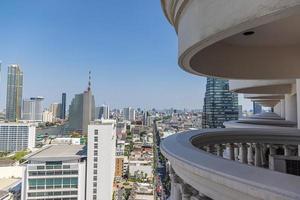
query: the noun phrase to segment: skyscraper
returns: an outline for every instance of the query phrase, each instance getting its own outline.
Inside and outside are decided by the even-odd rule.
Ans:
[[[92,95],[90,79],[89,82],[89,86],[87,90],[80,94],[76,94],[72,101],[70,106],[69,109],[69,128],[72,130],[82,131],[83,133],[87,134],[88,128],[88,124],[95,119],[95,100],[93,95]]]
[[[124,108],[123,111],[124,119],[130,121],[135,121],[135,112],[134,108],[128,107],[126,108]]]
[[[97,121],[91,123],[88,127],[87,168],[87,193],[86,200],[107,200],[112,199],[113,191],[113,184],[115,168],[115,162],[116,140],[116,122],[113,120],[103,120]]]
[[[42,101],[45,99],[42,97],[30,97],[32,98],[23,100],[22,115],[22,120],[37,121],[42,121],[43,110]]]
[[[262,113],[262,106],[254,101],[253,102],[253,114],[258,114]]]
[[[60,112],[61,111],[60,115],[60,119],[65,119],[66,117],[66,93],[62,93],[62,97],[61,108]]]
[[[203,109],[202,124],[202,128],[224,128],[223,124],[225,121],[236,120],[238,119],[238,98],[237,94],[235,94],[229,91],[229,87],[228,80],[219,79],[215,78],[207,78],[206,90]]]
[[[20,68],[19,65],[11,65],[9,66],[8,67],[7,88],[6,109],[6,120],[14,122],[19,120],[20,118],[21,120],[21,105],[22,101],[23,83],[23,73]]]
[[[50,112],[54,113],[53,114],[53,117],[58,118],[60,118],[61,114],[61,107],[62,107],[61,103],[52,103],[50,106]]]
[[[99,114],[98,118],[101,119],[109,119],[109,114],[110,110],[109,112],[109,106],[104,104],[101,106],[100,106],[99,110]]]

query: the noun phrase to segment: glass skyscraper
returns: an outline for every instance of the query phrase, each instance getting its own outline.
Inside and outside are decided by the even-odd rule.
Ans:
[[[22,118],[21,117],[21,106],[22,102],[23,82],[23,73],[18,65],[11,65],[9,66],[8,67],[7,88],[6,110],[6,120],[13,122],[17,121]]]
[[[61,108],[60,119],[65,119],[66,117],[66,93],[62,93],[62,99]]]
[[[206,90],[203,109],[202,122],[202,128],[224,128],[223,124],[225,121],[236,120],[238,119],[238,95],[229,91],[229,85],[228,80],[219,79],[215,78],[207,78]]]

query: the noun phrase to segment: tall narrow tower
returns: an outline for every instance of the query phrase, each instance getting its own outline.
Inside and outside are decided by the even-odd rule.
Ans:
[[[21,106],[22,102],[23,82],[23,73],[20,68],[19,65],[11,65],[9,66],[8,67],[7,88],[6,109],[6,120],[14,122],[19,120],[20,118],[21,120]]]
[[[66,93],[62,93],[62,97],[61,108],[60,112],[61,111],[60,115],[60,119],[63,119],[63,121],[66,117]]]
[[[236,120],[238,119],[238,95],[229,91],[229,87],[228,80],[219,79],[215,78],[207,78],[206,90],[203,109],[202,124],[202,128],[224,128],[223,124],[225,121]]]

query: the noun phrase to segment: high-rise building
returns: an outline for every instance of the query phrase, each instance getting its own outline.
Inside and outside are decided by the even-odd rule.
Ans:
[[[135,113],[135,109],[130,107],[126,107],[128,108],[124,108],[123,111],[124,119],[130,121],[135,121],[135,116],[136,118]]]
[[[23,101],[23,107],[22,118],[23,120],[34,121],[42,121],[43,110],[42,101],[45,99],[42,97],[31,97],[30,99],[24,100]]]
[[[6,120],[13,122],[17,121],[21,119],[21,105],[22,101],[23,83],[23,73],[20,68],[19,65],[12,65],[8,66],[7,89],[6,108]]]
[[[42,121],[44,122],[48,122],[52,123],[54,118],[53,113],[51,111],[47,110],[43,111]]]
[[[28,149],[32,150],[35,146],[35,142],[36,128],[35,126],[29,124],[15,123],[0,123],[0,152],[12,152],[24,150]]]
[[[73,99],[69,108],[69,128],[72,130],[80,131],[86,134],[87,134],[88,130],[88,126],[92,120],[93,121],[95,118],[95,100],[93,95],[92,95],[90,79],[89,81],[89,85],[88,89],[81,94],[77,94]]]
[[[104,105],[103,103],[103,105],[99,107],[99,112],[98,119],[109,119],[109,111],[110,113],[109,107],[108,105]]]
[[[60,119],[64,119],[62,120],[66,119],[66,93],[62,93],[62,99],[61,106],[60,115]]]
[[[254,101],[253,102],[253,114],[258,114],[262,113],[262,106]]]
[[[220,79],[214,78],[207,78],[206,91],[204,101],[202,120],[202,128],[224,128],[223,124],[225,121],[236,120],[238,119],[238,95],[229,91],[229,85],[227,80]]]
[[[60,118],[61,114],[61,110],[62,104],[60,103],[52,103],[50,106],[49,111],[53,113],[53,117],[56,118]]]
[[[87,193],[86,200],[104,200],[112,199],[113,191],[113,184],[115,169],[115,160],[116,138],[116,122],[113,120],[102,120],[93,122],[88,127],[88,137],[87,170]]]
[[[27,161],[23,171],[22,190],[22,200],[41,199],[63,199],[76,200],[85,199],[86,193],[85,194],[86,184],[86,148],[82,145],[67,145],[55,145],[47,146],[40,150],[27,156]]]

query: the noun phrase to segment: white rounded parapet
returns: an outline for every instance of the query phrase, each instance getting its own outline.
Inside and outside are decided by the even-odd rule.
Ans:
[[[230,0],[162,0],[162,5],[166,16],[170,22],[175,28],[178,34],[179,48],[179,64],[184,70],[199,75],[204,75],[227,78],[228,79],[267,79],[298,78],[300,75],[300,59],[299,55],[300,47],[300,29],[299,25],[300,15],[300,0],[250,0],[252,1]]]
[[[275,129],[281,128],[285,128],[283,129],[290,128],[295,129],[297,128],[297,124],[294,122],[276,119],[258,119],[252,118],[254,119],[246,119],[236,120],[232,121],[224,122],[224,126],[227,128],[270,128],[277,128]]]
[[[209,129],[205,130],[200,130],[177,134],[170,136],[162,141],[161,148],[163,154],[167,158],[176,174],[187,184],[194,188],[202,194],[213,199],[232,200],[256,200],[260,199],[285,200],[300,199],[300,177],[277,172],[244,164],[239,162],[231,161],[204,151],[198,148],[206,145],[232,143],[242,143],[246,142],[255,143],[263,143],[295,145],[300,143],[299,131],[293,130],[248,129]]]
[[[296,83],[296,79],[289,79],[285,80],[229,80],[229,85],[230,91],[238,93],[251,94],[284,94],[291,93],[292,87],[292,85]]]

